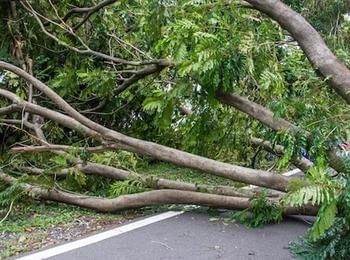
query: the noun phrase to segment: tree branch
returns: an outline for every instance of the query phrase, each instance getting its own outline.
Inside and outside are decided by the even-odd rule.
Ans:
[[[103,1],[102,1],[98,4],[94,6],[90,7],[76,7],[69,10],[62,20],[66,22],[72,15],[77,14],[85,14],[83,19],[76,25],[72,28],[75,30],[76,30],[84,24],[93,14],[97,12],[101,9],[118,1],[119,0],[105,0]]]
[[[251,138],[250,141],[251,144],[256,147],[261,147],[265,150],[269,152],[280,156],[284,154],[284,147],[280,145],[274,145],[269,142],[262,139],[256,138]],[[311,161],[303,157],[302,158],[294,160],[292,162],[294,165],[303,171],[305,171],[307,170],[314,165]]]
[[[158,190],[134,194],[129,195],[125,195],[110,199],[94,197],[90,196],[78,195],[73,194],[62,191],[56,189],[48,190],[28,184],[22,184],[23,189],[29,194],[33,195],[37,198],[59,202],[82,207],[88,208],[102,212],[114,212],[128,209],[139,208],[149,206],[171,204],[186,204],[206,206],[210,206],[218,208],[237,209],[245,209],[250,207],[251,203],[249,198],[234,197],[186,191],[172,190]],[[289,208],[285,209],[284,213],[290,215],[302,214],[305,215],[317,215],[317,207],[309,206],[301,208]],[[0,179],[9,184],[14,184],[16,179],[4,173],[0,170]]]
[[[12,147],[10,150],[11,153],[31,153],[48,152],[61,151],[68,152],[74,150],[85,150],[89,152],[90,153],[99,153],[107,151],[121,149],[119,148],[121,147],[116,144],[108,144],[100,146],[83,148],[81,147],[76,147],[64,145],[48,144],[50,145],[32,146],[24,146]]]
[[[125,80],[123,80],[122,84],[116,87],[115,92],[116,95],[120,94],[122,92],[128,88],[130,86],[141,79],[142,79],[152,74],[158,73],[164,69],[165,68],[169,66],[169,64],[167,63],[161,63],[157,65],[151,65],[141,70],[137,71],[129,78]]]
[[[245,183],[274,189],[282,191],[286,191],[290,179],[280,175],[225,163],[199,156],[154,143],[141,140],[127,136],[98,124],[85,117],[74,109],[52,90],[44,84],[22,70],[14,66],[8,66],[5,62],[0,62],[0,67],[5,66],[15,73],[15,71],[25,78],[32,81],[34,87],[36,87],[44,93],[61,108],[71,115],[73,118],[51,110],[24,101],[20,101],[19,97],[8,91],[0,89],[0,95],[9,98],[15,102],[19,110],[24,109],[57,122],[62,125],[87,135],[101,142],[105,140],[119,144],[124,145],[123,149],[140,154],[147,155],[157,159],[197,170],[201,172],[205,172],[224,177],[233,180]]]
[[[80,111],[80,113],[85,114],[93,113],[103,108],[107,103],[107,99],[103,99],[96,107],[89,109],[85,109],[87,110]]]
[[[327,46],[319,34],[302,16],[280,1],[278,0],[247,0],[245,1],[254,6],[254,8],[266,14],[277,22],[292,35],[293,38],[297,41],[309,60],[316,70],[320,72],[327,81],[328,85],[334,89],[349,105],[350,103],[350,72],[346,66],[340,62]]]
[[[7,115],[17,111],[16,106],[13,104],[5,107],[0,107],[0,116]]]
[[[87,55],[91,55],[102,59],[108,61],[118,64],[137,66],[156,64],[160,66],[169,66],[173,63],[166,59],[154,59],[143,61],[131,61],[119,58],[102,53],[91,49],[80,37],[75,34],[73,29],[69,27],[69,30],[62,26],[58,26],[62,29],[67,33],[73,36],[82,44],[83,48],[81,49],[70,45],[62,41],[54,35],[47,30],[44,25],[39,16],[44,17],[48,21],[53,23],[57,25],[55,22],[37,13],[29,3],[28,1],[24,1],[26,2],[21,2],[22,6],[29,12],[33,15],[40,27],[43,32],[50,38],[59,44],[71,50],[80,54]]]
[[[138,177],[138,180],[142,182],[146,186],[157,189],[172,189],[188,191],[199,192],[203,192],[220,195],[239,197],[253,197],[255,193],[247,190],[238,190],[232,187],[220,185],[216,186],[204,185],[199,185],[178,181],[171,180],[157,177],[158,176],[146,176],[134,173],[129,171],[118,169],[117,168],[100,164],[87,162],[87,164],[83,166],[82,164],[76,164],[74,167],[53,172],[54,175],[60,177],[66,177],[70,170],[75,168],[86,174],[92,175],[96,175],[108,178],[114,180],[126,180],[132,176]],[[45,170],[39,168],[33,167],[18,167],[18,169],[37,175],[43,174]],[[281,195],[274,192],[272,192],[267,196],[272,197],[277,197]]]
[[[275,118],[273,112],[262,106],[254,102],[249,100],[248,98],[237,95],[236,94],[223,92],[222,90],[218,90],[216,94],[217,99],[223,103],[233,107],[249,115],[275,131],[280,131],[286,129],[293,129],[297,130],[298,127],[283,119],[279,118]]]
[[[217,96],[218,100],[239,110],[242,112],[247,114],[274,130],[279,131],[289,129],[297,131],[295,132],[301,131],[307,134],[312,138],[311,133],[304,129],[298,127],[287,121],[283,119],[275,118],[273,112],[262,106],[254,102],[249,100],[245,97],[240,96],[232,93],[226,93],[222,91],[218,91]],[[331,169],[332,172],[336,171],[343,172],[344,166],[338,162],[345,159],[338,156],[332,148],[329,154],[329,158],[330,166],[334,169]],[[293,162],[300,165],[299,166],[303,168],[307,167],[310,164],[302,159],[302,161],[297,161]]]

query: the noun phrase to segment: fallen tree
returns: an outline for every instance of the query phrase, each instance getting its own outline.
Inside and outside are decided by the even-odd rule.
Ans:
[[[78,195],[54,189],[50,190],[47,190],[27,184],[23,184],[24,191],[31,194],[37,198],[47,200],[56,201],[92,209],[103,212],[114,212],[122,210],[158,205],[171,204],[190,204],[214,207],[230,209],[246,209],[250,207],[250,200],[247,198],[209,194],[195,192],[176,190],[158,190],[129,195],[124,195],[114,199],[100,198],[89,196]],[[310,206],[311,207],[299,208],[287,208],[284,210],[284,214],[289,215],[304,214],[302,215],[314,215],[318,212],[316,207]],[[12,184],[16,182],[16,179],[0,172],[0,179],[8,184]]]
[[[20,101],[20,98],[14,94],[5,90],[0,90],[0,95],[11,100],[16,106],[17,111],[22,111],[23,109],[55,121],[66,127],[70,128],[95,139],[100,142],[104,140],[110,142],[114,141],[124,146],[124,149],[145,155],[151,156],[154,158],[205,172],[228,178],[233,180],[264,187],[273,188],[277,190],[286,191],[288,184],[288,179],[280,175],[275,174],[223,163],[191,154],[157,144],[136,139],[106,128],[90,120],[75,110],[67,103],[49,88],[43,84],[21,70],[4,62],[0,62],[0,68],[4,68],[11,69],[12,72],[16,72],[27,79],[36,87],[45,94],[61,108],[71,115],[71,118],[56,111],[46,109],[34,104],[29,103],[25,101]]]
[[[169,25],[168,31],[184,29],[184,35],[194,35],[177,41],[181,46],[170,50],[194,51],[187,56],[195,56],[192,66],[180,54],[174,53],[175,59],[156,59],[115,34],[108,35],[108,47],[100,45],[101,49],[108,49],[109,54],[91,47],[93,35],[89,35],[89,21],[102,9],[114,4],[123,5],[117,1],[103,1],[93,7],[75,7],[62,15],[52,3],[45,5],[22,0],[17,6],[13,4],[5,20],[9,23],[16,20],[16,7],[26,15],[26,19],[33,20],[32,26],[39,29],[55,48],[61,48],[78,57],[74,63],[87,56],[91,59],[85,67],[70,76],[80,78],[70,87],[73,94],[60,96],[69,87],[59,88],[69,70],[56,77],[53,68],[51,73],[34,76],[32,60],[23,54],[23,45],[19,43],[23,36],[22,28],[14,28],[17,34],[12,34],[13,58],[20,67],[3,58],[0,62],[1,84],[0,123],[4,128],[19,131],[22,137],[15,141],[8,141],[4,147],[9,160],[0,169],[0,179],[6,186],[18,184],[27,195],[42,200],[50,200],[84,207],[104,212],[113,212],[126,209],[168,204],[191,204],[240,210],[254,208],[254,200],[261,195],[266,197],[266,207],[277,204],[283,214],[316,215],[320,208],[319,219],[332,208],[331,218],[316,225],[319,235],[334,223],[337,210],[344,212],[343,203],[348,185],[341,179],[331,178],[328,173],[329,166],[335,169],[342,179],[350,172],[350,159],[344,143],[335,143],[332,133],[340,127],[333,128],[322,139],[307,127],[311,124],[298,125],[292,121],[293,116],[280,117],[270,109],[270,96],[259,101],[259,94],[270,91],[260,86],[252,73],[242,80],[235,76],[225,81],[224,69],[233,65],[226,63],[229,56],[233,58],[235,72],[240,71],[240,61],[229,55],[212,62],[216,48],[211,49],[212,53],[206,53],[211,39],[217,46],[224,37],[214,34],[222,25],[214,19],[207,19],[214,31],[197,33],[197,14],[190,23],[189,18],[178,25]],[[111,112],[112,116],[131,103],[145,87],[155,88],[155,97],[142,97],[141,105],[150,107],[159,114],[170,114],[170,121],[177,116],[181,119],[167,126],[177,128],[184,121],[200,116],[203,111],[224,111],[233,120],[242,116],[222,105],[232,106],[249,117],[246,130],[238,129],[224,131],[224,136],[236,131],[243,135],[254,124],[258,124],[253,135],[273,132],[276,138],[272,141],[256,138],[243,141],[282,157],[307,173],[304,179],[283,176],[275,171],[261,170],[213,159],[155,142],[143,140],[142,134],[122,133],[132,128],[133,120],[152,122],[138,108],[130,109],[130,117],[125,120],[125,115],[113,119],[113,123],[103,120],[104,112],[98,112],[126,97],[127,102]],[[343,101],[337,100],[337,109],[344,114],[350,102],[350,72],[333,54],[317,32],[302,16],[280,1],[247,0],[244,4],[236,5],[230,3],[225,5],[250,9],[243,12],[254,12],[250,18],[253,26],[265,20],[256,10],[264,13],[281,25],[299,45],[312,65],[323,77],[322,83],[328,86],[324,93],[335,99],[330,89],[335,91]],[[91,154],[110,152],[125,151],[149,158],[196,170],[199,175],[204,174],[222,177],[242,185],[256,185],[257,189],[240,189],[225,185],[197,184],[134,172],[105,164],[89,161]],[[120,182],[135,179],[150,190],[134,194],[121,195],[116,198],[105,198],[81,195],[63,190],[58,184],[68,176],[71,171],[78,171],[90,176],[97,176]],[[108,89],[103,97],[96,95],[98,88],[79,97],[73,97],[76,89],[84,94],[91,81],[105,91],[99,81],[104,81],[101,67],[113,75],[113,90]],[[14,178],[14,169],[24,177],[27,173],[38,181],[43,175],[55,183],[50,186],[41,186],[27,178]],[[61,165],[57,165],[47,174],[47,164],[40,162],[55,155],[65,158]],[[143,47],[153,46],[150,39],[144,40],[144,32],[137,32]],[[23,159],[19,166],[15,159],[32,155],[37,161],[29,164]],[[243,44],[232,43],[245,50],[246,59],[253,56],[253,52]],[[318,158],[307,158],[301,155],[302,149],[312,152]],[[195,105],[193,111],[183,106],[190,98]],[[150,86],[144,82],[152,77],[152,85],[159,78],[159,85]],[[62,134],[65,138],[52,137],[52,130]],[[179,115],[175,115],[172,107],[176,104],[180,108]],[[226,84],[241,88],[236,94]],[[54,14],[54,18],[44,15],[45,10]],[[211,106],[212,99],[218,100],[221,104]],[[202,7],[215,10],[216,4]],[[98,80],[88,78],[96,72]],[[276,58],[274,67],[278,66],[280,60]],[[81,20],[73,18],[83,13]],[[117,48],[112,45],[112,40],[117,41]],[[254,90],[245,96],[250,86]],[[207,46],[193,47],[204,42]],[[214,141],[212,145],[211,150],[217,149]],[[169,38],[180,36],[174,32]],[[117,51],[121,43],[124,51]],[[165,45],[173,46],[170,39]],[[98,68],[88,73],[90,67]],[[169,5],[176,10],[177,4]],[[234,147],[238,150],[246,151],[240,147]],[[85,32],[77,29],[85,27]],[[123,37],[128,35],[128,27]],[[195,37],[204,37],[200,41]],[[239,18],[246,18],[246,13]],[[266,74],[273,78],[273,73]],[[297,98],[304,98],[297,93]],[[203,56],[196,57],[197,52]],[[155,130],[152,137],[157,136]],[[183,85],[188,87],[185,91]]]

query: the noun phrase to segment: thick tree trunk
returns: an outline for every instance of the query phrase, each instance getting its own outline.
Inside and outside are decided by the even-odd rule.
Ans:
[[[104,212],[114,212],[128,209],[139,208],[149,206],[171,204],[185,204],[207,206],[230,209],[235,209],[239,210],[248,208],[251,206],[250,199],[237,197],[209,194],[196,192],[173,190],[159,190],[129,195],[125,195],[110,199],[101,198],[89,196],[77,195],[57,190],[48,190],[28,184],[23,184],[23,189],[28,193],[38,198],[53,201],[69,204]],[[313,215],[317,214],[317,207],[308,206],[303,208],[289,208],[285,209],[285,214],[292,215],[300,214],[307,215]],[[0,171],[0,179],[9,184],[16,182],[16,179]]]
[[[177,165],[186,167],[203,172],[209,173],[236,181],[263,187],[270,188],[282,191],[286,191],[289,183],[289,178],[277,174],[224,163],[171,148],[150,142],[145,141],[126,136],[113,131],[112,131],[106,135],[109,142],[114,140],[124,144],[120,145],[123,149],[140,154],[150,156],[156,159],[173,163]],[[94,138],[101,141],[104,139],[96,132],[82,125],[75,120],[69,117],[52,110],[44,109],[39,106],[23,101],[22,103],[17,105],[17,111],[25,110],[39,115],[59,123],[64,126]],[[0,95],[4,91],[0,89]]]
[[[134,176],[146,186],[156,189],[171,189],[198,192],[203,192],[220,195],[252,198],[255,194],[255,192],[244,190],[239,190],[233,187],[221,185],[215,186],[200,184],[194,184],[185,182],[166,179],[151,175],[149,176],[137,174],[124,170],[115,168],[110,166],[87,162],[84,166],[79,163],[74,167],[53,172],[52,174],[59,178],[67,176],[70,170],[74,170],[75,168],[88,175],[98,175],[113,180],[127,180],[131,177]],[[44,174],[45,170],[35,167],[19,167],[17,169],[37,175]],[[266,195],[270,197],[280,197],[281,193],[272,191]]]

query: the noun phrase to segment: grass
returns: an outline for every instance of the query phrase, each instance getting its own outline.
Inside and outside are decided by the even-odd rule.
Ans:
[[[40,203],[34,202],[28,205],[22,203],[16,206],[13,210],[10,215],[0,227],[0,233],[5,232],[22,232],[28,229],[33,228],[44,228],[48,226],[63,223],[74,221],[74,219],[82,215],[89,216],[96,216],[96,213],[91,211],[70,206],[55,204],[57,203]]]
[[[151,164],[144,167],[137,169],[138,173],[146,175],[152,175],[173,180],[177,180],[190,183],[197,184],[218,185],[225,185],[235,187],[241,187],[242,184],[227,179],[219,176],[215,176],[186,168],[179,167],[168,163],[159,163],[155,164]]]
[[[14,207],[9,216],[0,226],[0,259],[17,255],[21,253],[37,249],[60,242],[70,240],[97,230],[100,230],[113,225],[123,223],[127,221],[143,214],[141,210],[135,211],[127,211],[116,214],[102,214],[89,210],[71,206],[55,203],[44,203],[33,201],[29,203],[21,202]],[[0,217],[3,215],[0,210]]]
[[[54,244],[61,241],[66,241],[109,226],[122,223],[138,216],[165,210],[170,207],[165,206],[146,208],[135,211],[126,211],[116,214],[102,214],[89,210],[67,205],[50,202],[43,203],[33,200],[17,203],[13,208],[9,216],[0,226],[0,259],[1,259]],[[178,167],[167,163],[157,163],[155,164],[148,164],[138,168],[136,172],[146,175],[152,175],[173,180],[178,180],[195,184],[224,185],[235,187],[239,187],[241,184],[235,182],[224,178],[203,173],[185,168]],[[86,192],[90,190],[89,194],[97,196],[108,194],[108,189],[111,183],[103,179],[90,176],[87,178],[95,184],[99,184],[95,188],[88,183]],[[0,219],[6,214],[7,208],[0,211]],[[171,205],[172,208],[177,206]]]

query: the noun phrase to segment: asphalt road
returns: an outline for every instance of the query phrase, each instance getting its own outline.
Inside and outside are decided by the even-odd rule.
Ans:
[[[93,260],[97,259],[112,260],[116,259],[121,260],[126,259],[130,260],[143,259],[147,260],[162,259],[189,259],[193,260],[200,259],[257,259],[261,260],[282,259],[293,259],[288,250],[288,243],[304,233],[304,232],[310,225],[299,218],[288,218],[278,224],[268,225],[261,228],[249,229],[242,226],[236,223],[225,223],[218,221],[210,221],[208,215],[197,213],[184,213],[113,237],[54,256],[47,258],[51,260]]]

